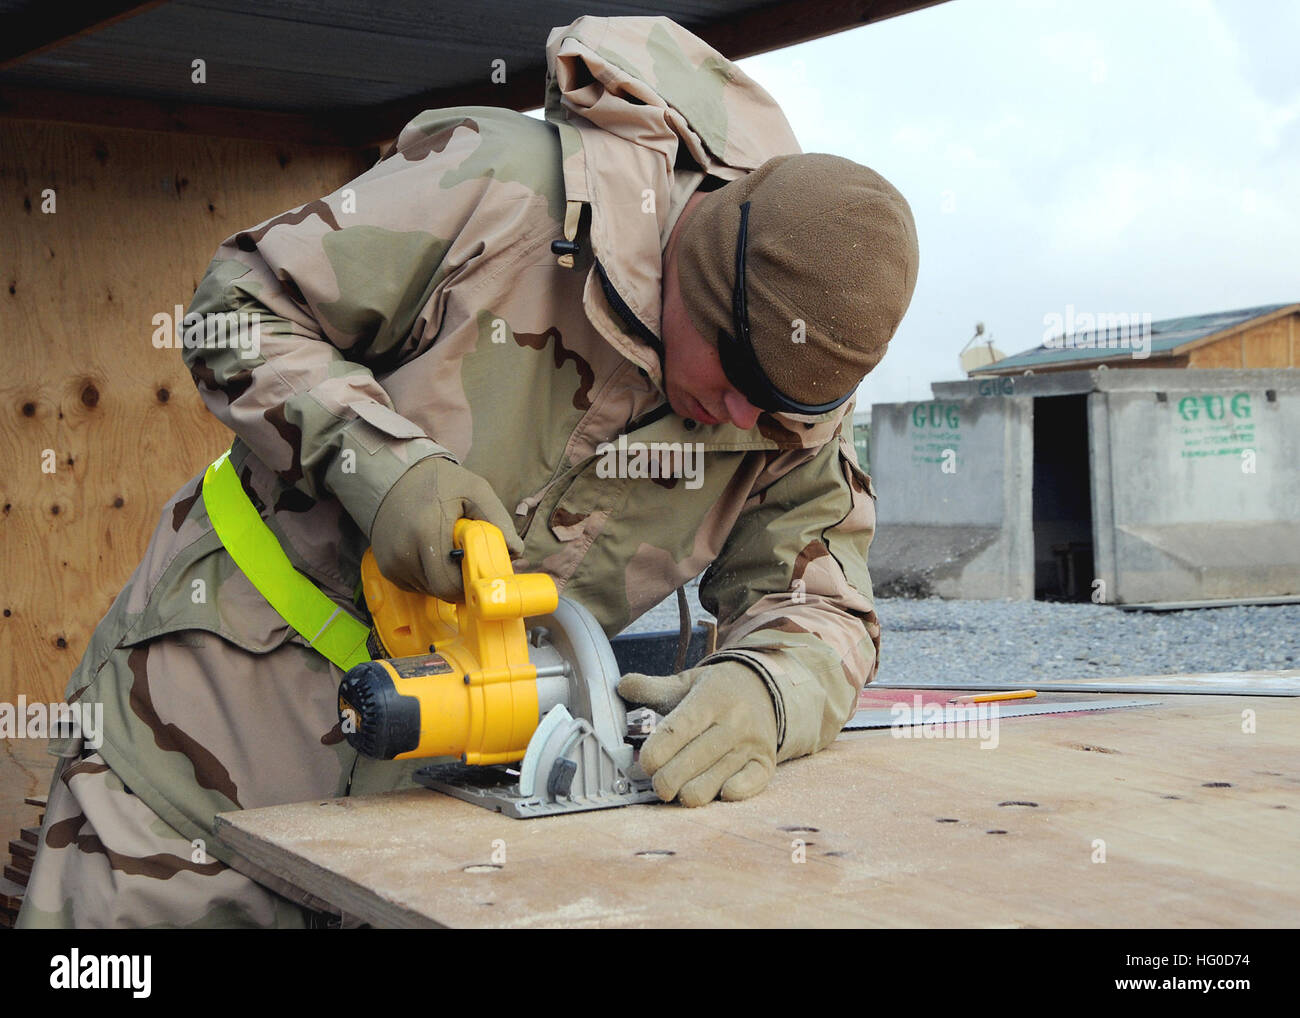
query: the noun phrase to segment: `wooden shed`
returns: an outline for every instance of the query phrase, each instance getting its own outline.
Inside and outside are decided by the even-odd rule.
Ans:
[[[971,377],[1080,370],[1097,367],[1134,368],[1264,369],[1300,367],[1300,303],[1286,303],[1152,321],[1150,314],[1076,314],[1071,307],[1066,315],[1055,315],[1061,329],[1048,336],[1040,346],[969,371]]]

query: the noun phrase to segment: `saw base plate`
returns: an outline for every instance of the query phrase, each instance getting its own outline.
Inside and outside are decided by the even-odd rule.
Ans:
[[[414,779],[420,785],[517,819],[587,811],[660,801],[648,779],[633,782],[627,792],[588,797],[550,801],[543,795],[523,796],[519,794],[519,775],[503,766],[475,766],[453,763],[426,766],[415,772]]]

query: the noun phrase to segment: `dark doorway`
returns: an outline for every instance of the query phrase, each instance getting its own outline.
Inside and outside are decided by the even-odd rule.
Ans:
[[[1093,577],[1093,539],[1088,438],[1087,394],[1053,397],[1041,397],[1034,399],[1033,524],[1035,555],[1035,598],[1043,600],[1090,601]]]

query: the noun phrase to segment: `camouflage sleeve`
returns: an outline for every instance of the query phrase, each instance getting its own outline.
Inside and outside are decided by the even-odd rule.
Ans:
[[[334,193],[230,237],[218,250],[194,296],[185,320],[184,359],[208,408],[284,480],[315,500],[333,492],[367,534],[385,494],[401,474],[420,458],[451,454],[413,422],[398,414],[377,377],[424,351],[436,337],[439,322],[432,320],[447,271],[449,242],[472,212],[465,201],[438,194],[439,176],[431,158],[430,131],[453,135],[458,124],[422,123],[419,118],[406,128],[393,151],[368,171]]]
[[[857,695],[877,671],[880,629],[874,610],[866,557],[875,526],[874,494],[868,476],[858,468],[852,447],[842,435],[749,500],[720,555],[705,574],[701,588],[701,602],[719,618],[719,651],[706,660],[743,660],[762,675],[773,695],[778,723],[778,762],[815,752],[832,743],[855,708]]]

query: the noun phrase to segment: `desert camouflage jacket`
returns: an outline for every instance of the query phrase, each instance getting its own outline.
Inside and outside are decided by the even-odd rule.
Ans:
[[[874,495],[851,450],[851,404],[823,417],[762,416],[755,430],[696,425],[666,410],[659,353],[662,250],[683,206],[705,177],[731,180],[798,146],[787,121],[770,97],[740,69],[666,18],[587,18],[550,34],[545,120],[487,107],[433,110],[414,118],[375,166],[334,193],[231,236],[219,249],[194,297],[184,355],[207,407],[236,434],[231,461],[294,563],[352,613],[366,533],[389,486],[423,456],[450,456],[486,479],[515,515],[527,556],[516,568],[546,571],[612,635],[703,570],[702,601],[720,619],[719,652],[751,662],[776,693],[780,760],[809,753],[832,742],[876,668],[879,635],[865,558],[874,527]],[[258,596],[218,548],[196,478],[167,506],[149,552],[98,632],[67,693],[109,703],[105,759],[142,780],[157,782],[158,767],[127,766],[111,726],[140,724],[123,691],[102,688],[97,667],[114,648],[180,630],[208,631],[255,652],[301,637],[258,622]],[[244,330],[222,344],[216,321]]]

